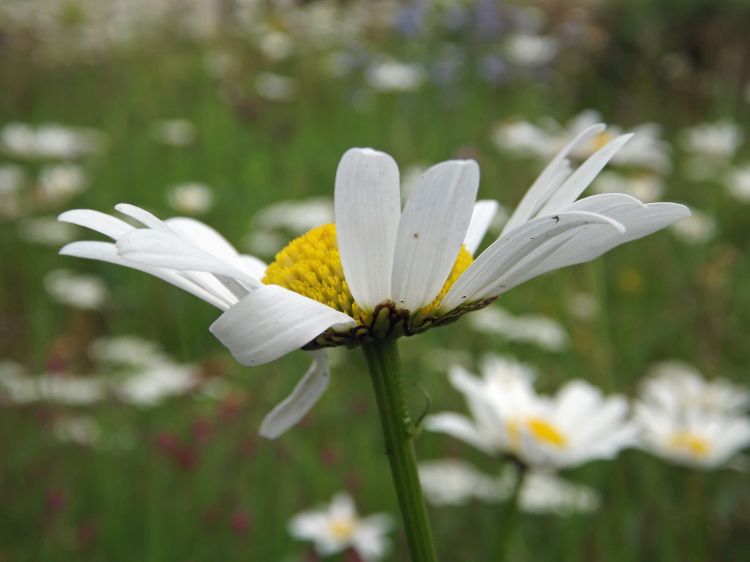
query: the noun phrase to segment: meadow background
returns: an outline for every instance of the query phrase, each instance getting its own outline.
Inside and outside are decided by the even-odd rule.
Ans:
[[[99,337],[136,336],[156,343],[179,365],[190,365],[195,382],[181,394],[141,405],[112,395],[88,405],[66,404],[48,398],[19,400],[0,387],[0,561],[101,561],[316,560],[310,546],[292,541],[285,526],[291,515],[326,501],[338,490],[351,490],[362,513],[397,511],[374,402],[360,350],[336,352],[332,386],[303,424],[272,443],[256,436],[261,418],[291,390],[309,361],[302,352],[254,370],[237,365],[207,330],[218,311],[188,295],[135,271],[56,255],[65,240],[93,238],[82,231],[55,233],[43,219],[73,207],[109,211],[118,202],[128,201],[166,217],[178,214],[167,194],[174,185],[195,181],[209,186],[214,203],[198,216],[246,252],[262,247],[260,210],[281,201],[331,197],[336,164],[347,147],[371,146],[391,153],[403,170],[455,157],[475,157],[481,169],[480,198],[495,198],[510,211],[544,165],[542,160],[501,151],[492,140],[497,126],[514,119],[566,121],[589,108],[625,129],[655,121],[668,145],[671,168],[658,174],[665,188],[660,199],[687,203],[706,219],[687,234],[669,230],[615,250],[600,260],[544,276],[512,291],[494,304],[515,314],[541,314],[559,323],[567,342],[555,350],[473,329],[467,320],[400,342],[414,413],[424,409],[423,390],[432,398],[432,411],[464,409],[460,397],[447,383],[444,367],[451,357],[473,367],[484,352],[508,353],[539,368],[538,387],[550,391],[579,376],[606,390],[633,396],[652,364],[669,359],[685,360],[706,374],[747,384],[750,360],[749,197],[732,197],[726,179],[735,167],[750,161],[750,145],[743,144],[702,175],[680,142],[685,128],[722,119],[746,132],[750,114],[750,7],[740,0],[596,1],[390,3],[386,2],[113,2],[0,0],[0,125],[55,123],[99,132],[95,154],[71,158],[85,175],[85,189],[40,192],[38,175],[50,159],[4,149],[0,163],[22,169],[23,186],[0,193],[0,356],[4,368],[42,377],[118,378],[89,352]],[[616,461],[592,463],[565,474],[602,494],[598,511],[570,516],[519,514],[505,546],[500,541],[508,516],[506,507],[480,504],[430,509],[442,560],[739,561],[750,552],[750,489],[746,468],[705,471],[674,466],[639,450],[627,450]],[[49,272],[61,269],[98,277],[105,295],[89,308],[65,305],[49,291]],[[499,473],[502,465],[447,437],[426,433],[417,440],[419,459],[466,458],[488,473]],[[554,38],[554,54],[529,62],[508,43],[519,32]],[[165,141],[158,132],[166,119],[188,121],[182,142]],[[381,60],[411,64],[412,75],[402,69],[379,83],[372,65]],[[404,540],[395,533],[391,560],[406,560]]]

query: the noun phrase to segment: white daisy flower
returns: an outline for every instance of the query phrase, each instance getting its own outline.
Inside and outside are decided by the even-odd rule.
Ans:
[[[724,161],[732,158],[743,141],[743,134],[741,128],[736,123],[729,121],[718,121],[711,123],[702,123],[683,130],[680,136],[680,141],[683,148],[694,155],[708,159]]]
[[[618,192],[627,194],[645,202],[650,202],[657,201],[663,194],[665,189],[663,180],[659,176],[652,174],[629,174],[625,175],[612,172],[603,172],[599,177],[593,186],[593,191],[597,193],[614,193]]]
[[[508,38],[504,46],[504,52],[509,61],[518,66],[529,68],[536,68],[550,63],[557,56],[559,49],[557,39],[551,36],[546,36],[524,33],[515,33]]]
[[[573,380],[564,385],[554,398],[535,394],[532,384],[534,373],[528,366],[500,356],[488,356],[482,363],[483,378],[472,375],[461,367],[451,368],[449,375],[451,384],[465,396],[472,418],[455,413],[441,413],[428,417],[425,424],[426,429],[451,435],[490,455],[511,455],[527,466],[547,469],[573,466],[594,460],[614,458],[620,450],[633,444],[636,437],[636,428],[627,420],[628,406],[626,399],[618,395],[606,397],[596,388],[583,380]]]
[[[474,161],[447,161],[430,168],[401,211],[398,167],[390,155],[370,149],[350,149],[342,158],[336,175],[334,203],[336,223],[320,226],[295,239],[267,266],[256,258],[240,255],[225,239],[207,225],[188,218],[159,219],[140,208],[121,203],[116,209],[140,222],[144,228],[136,228],[119,219],[88,209],[62,213],[60,220],[86,226],[114,239],[117,243],[75,242],[61,249],[62,254],[106,261],[143,270],[182,288],[224,311],[210,330],[245,365],[263,365],[299,348],[314,350],[341,345],[354,346],[366,340],[413,335],[453,321],[465,313],[482,308],[513,287],[548,271],[591,260],[616,246],[652,233],[690,214],[686,206],[670,203],[646,204],[623,194],[605,194],[576,200],[629,136],[620,137],[599,151],[573,172],[565,157],[577,143],[604,130],[598,125],[583,133],[553,159],[522,200],[498,239],[474,260],[474,256],[498,205],[494,201],[475,201],[480,173]],[[313,366],[289,398],[265,419],[261,432],[275,438],[303,417],[329,383],[325,356],[318,350]]]
[[[417,90],[421,86],[424,81],[424,71],[421,66],[414,64],[410,64],[392,60],[385,60],[372,63],[367,70],[367,82],[374,90],[384,92],[405,92]]]
[[[85,171],[81,166],[74,164],[57,164],[43,167],[39,174],[39,184],[37,192],[39,198],[44,204],[53,205],[65,202],[81,193],[86,189],[88,181],[87,175]]]
[[[173,186],[167,193],[167,200],[171,208],[178,212],[190,215],[198,215],[206,213],[212,207],[214,198],[212,189],[208,186],[204,184],[196,182],[191,182]]]
[[[538,314],[514,315],[505,310],[497,307],[483,309],[469,316],[469,325],[479,332],[496,334],[502,336],[509,341],[516,342],[530,343],[548,351],[561,351],[569,345],[569,337],[563,326],[553,319]]]
[[[351,548],[366,562],[382,559],[389,549],[389,542],[385,535],[393,528],[393,521],[388,514],[378,514],[362,518],[358,516],[353,500],[347,493],[338,493],[332,500],[330,504],[314,511],[303,512],[293,517],[288,528],[291,535],[298,540],[313,542],[318,555],[325,557],[339,553]]]
[[[61,304],[75,308],[87,310],[101,310],[109,297],[109,292],[103,280],[96,276],[88,274],[80,274],[67,270],[60,269],[49,272],[44,279],[45,290],[52,300]]]
[[[5,362],[0,364],[0,389],[12,403],[25,404],[40,402],[47,402],[73,406],[87,406],[103,401],[106,396],[106,387],[102,379],[95,377],[83,377],[65,374],[51,374],[29,375],[18,365],[11,363]]]
[[[636,421],[643,429],[643,448],[662,458],[690,466],[709,469],[716,468],[729,462],[735,454],[750,444],[750,418],[743,414],[750,402],[748,391],[723,380],[707,381],[692,367],[675,362],[660,365],[651,377],[644,382],[639,400],[635,406]]]
[[[138,372],[122,381],[116,388],[116,393],[121,400],[129,404],[144,407],[152,407],[158,405],[167,398],[183,394],[195,388],[200,381],[197,368],[193,365],[183,365],[167,360],[144,367]]]

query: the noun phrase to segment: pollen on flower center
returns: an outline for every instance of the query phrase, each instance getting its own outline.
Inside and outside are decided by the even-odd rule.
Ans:
[[[532,436],[537,440],[553,446],[557,448],[564,448],[567,444],[567,438],[550,423],[540,418],[533,417],[522,421],[514,420],[510,420],[506,422],[506,426],[509,442],[512,448],[519,449],[521,444],[521,431],[523,427],[527,428]]]
[[[672,448],[685,451],[695,457],[704,457],[710,452],[710,445],[706,440],[695,434],[689,431],[680,431],[672,435],[670,442]]]
[[[329,531],[334,538],[340,541],[348,540],[353,536],[357,526],[355,521],[351,519],[335,519],[329,523]]]
[[[369,325],[372,319],[371,311],[361,309],[352,296],[344,276],[337,245],[336,228],[334,224],[327,224],[312,229],[303,235],[293,240],[276,255],[274,262],[269,265],[261,282],[281,286],[324,304],[349,315],[361,325]],[[419,310],[420,316],[426,316],[435,312],[448,290],[473,260],[467,250],[462,246],[453,268],[440,292],[433,302]]]

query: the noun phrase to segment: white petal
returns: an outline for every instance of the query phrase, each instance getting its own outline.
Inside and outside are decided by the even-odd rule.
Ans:
[[[494,454],[493,447],[488,443],[484,439],[470,419],[460,414],[448,412],[428,416],[425,420],[424,426],[427,430],[446,434],[458,439],[490,455]]]
[[[266,263],[260,259],[254,256],[242,254],[240,257],[243,269],[250,275],[258,279],[263,279],[267,268],[268,267]]]
[[[623,230],[622,225],[605,216],[586,212],[565,212],[553,217],[540,217],[527,222],[498,239],[480,255],[456,282],[446,296],[440,306],[440,311],[447,312],[465,302],[489,296],[487,289],[496,287],[497,282],[515,266],[539,247],[575,229],[586,229],[598,224],[607,224],[609,228]]]
[[[160,219],[151,213],[143,209],[133,205],[125,203],[120,203],[115,206],[115,209],[120,212],[137,220],[147,227],[155,230],[167,232],[172,232],[170,228]]]
[[[399,225],[393,269],[392,298],[397,305],[412,310],[418,309],[432,301],[441,289],[456,260],[470,221],[479,181],[479,168],[475,161],[446,161],[429,169],[424,175],[417,188],[407,202]]]
[[[225,299],[222,295],[205,289],[174,271],[147,266],[122,258],[117,252],[115,245],[107,242],[89,241],[81,241],[71,243],[62,248],[59,254],[97,260],[120,265],[148,273],[180,288],[223,310],[227,310],[232,303]]]
[[[290,395],[279,404],[264,418],[260,430],[260,435],[269,439],[274,439],[278,437],[300,421],[318,401],[328,386],[330,378],[330,369],[324,350],[319,350],[311,353],[313,360],[308,370],[295,387]]]
[[[354,320],[345,314],[313,300],[275,285],[267,285],[253,291],[232,307],[210,326],[210,330],[230,351],[239,362],[246,365],[257,365],[270,362],[306,344],[330,327],[344,328],[355,325]]]
[[[381,302],[390,298],[393,259],[400,214],[399,170],[395,162],[388,154],[370,149],[351,149],[343,155],[337,170],[335,189],[335,218],[339,253],[344,274],[352,295],[359,305],[366,309],[371,309]]]
[[[569,153],[577,146],[589,138],[604,131],[606,127],[602,124],[596,124],[584,130],[564,147],[545,168],[526,193],[505,226],[501,236],[532,218],[549,198],[552,194],[561,184],[565,176],[569,171],[569,165],[566,160]]]
[[[235,280],[241,283],[245,290],[237,296],[242,297],[247,290],[260,286],[260,281],[246,273],[244,269],[240,269],[226,262],[203,250],[175,233],[145,229],[137,229],[120,238],[117,243],[118,253],[126,259],[139,262],[148,265],[186,271],[200,271],[212,273],[218,276]]]
[[[575,201],[591,183],[615,154],[622,147],[632,138],[633,134],[629,133],[616,138],[597,151],[591,156],[578,168],[570,176],[552,195],[539,211],[538,215],[553,214]]]
[[[88,228],[105,235],[116,240],[125,234],[133,230],[133,226],[122,220],[112,216],[97,211],[85,209],[76,209],[64,212],[58,216],[58,220]]]
[[[165,220],[164,222],[181,237],[186,239],[207,252],[223,260],[232,263],[239,255],[236,249],[220,234],[214,229],[206,224],[194,219],[186,217],[176,217]]]
[[[499,207],[497,201],[491,200],[483,200],[475,202],[472,215],[464,240],[464,244],[469,253],[473,255],[476,251],[485,235]]]

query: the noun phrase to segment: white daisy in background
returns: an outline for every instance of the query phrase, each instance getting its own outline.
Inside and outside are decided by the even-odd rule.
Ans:
[[[512,121],[498,125],[493,132],[492,139],[496,146],[501,150],[520,155],[528,155],[546,158],[550,157],[563,147],[597,124],[602,118],[595,110],[585,110],[571,119],[563,126],[550,118],[543,119],[539,125],[523,121]],[[671,169],[670,149],[668,144],[662,140],[660,127],[652,122],[635,126],[632,131],[633,139],[620,149],[611,159],[612,164],[643,169],[658,174],[666,173]],[[611,127],[592,135],[587,135],[570,150],[570,157],[575,160],[584,160],[621,135],[621,128]]]
[[[208,186],[204,184],[196,182],[190,182],[177,185],[169,189],[167,193],[167,201],[170,207],[175,211],[189,215],[198,215],[203,214],[210,210],[213,205],[214,198],[212,189]]]
[[[425,79],[425,73],[422,67],[416,64],[410,64],[401,62],[394,60],[384,60],[375,62],[369,65],[366,71],[366,79],[368,84],[375,90],[381,92],[404,92],[415,91],[421,86]]]
[[[318,556],[326,557],[352,549],[366,562],[382,559],[388,551],[390,546],[386,535],[393,527],[393,520],[388,514],[378,514],[362,518],[358,516],[354,502],[348,493],[339,493],[332,499],[331,503],[317,510],[302,512],[291,519],[288,528],[291,535],[296,539],[303,541],[312,541]]]
[[[744,164],[729,171],[725,180],[727,189],[730,195],[738,201],[742,203],[750,203],[750,164]]]
[[[644,202],[651,202],[656,201],[663,196],[665,190],[664,181],[660,176],[649,173],[643,174],[639,173],[626,175],[613,172],[603,172],[594,183],[592,189],[596,193],[624,193],[632,196]]]
[[[107,366],[137,368],[151,366],[166,361],[167,357],[160,347],[156,342],[136,336],[114,336],[98,338],[89,345],[88,354],[95,362],[106,364]]]
[[[552,36],[547,36],[525,33],[514,33],[506,39],[504,46],[504,54],[508,61],[517,66],[528,68],[534,68],[547,65],[552,62],[557,55],[559,50],[559,46],[556,38]]]
[[[116,387],[115,392],[119,399],[126,403],[142,407],[153,407],[159,405],[167,398],[184,394],[197,387],[200,382],[198,370],[194,365],[176,363],[170,360],[163,360],[143,367],[125,378]]]
[[[670,229],[675,236],[681,241],[688,244],[700,244],[708,242],[713,239],[717,228],[716,220],[711,216],[704,212],[697,210],[692,210],[692,214],[684,220],[673,224]]]
[[[636,427],[628,421],[628,403],[624,397],[617,395],[606,397],[596,388],[583,380],[573,380],[565,384],[554,397],[538,396],[533,389],[533,371],[527,366],[500,356],[487,356],[482,363],[483,378],[476,377],[460,367],[453,367],[449,374],[450,383],[464,395],[472,418],[456,413],[442,413],[430,416],[425,421],[426,429],[451,435],[492,456],[510,455],[529,467],[549,469],[569,467],[600,459],[612,459],[624,448],[634,445],[637,435]]]
[[[590,320],[596,317],[600,311],[599,301],[595,295],[587,292],[576,292],[570,296],[567,303],[569,312],[575,317],[581,320]]]
[[[75,210],[61,214],[60,220],[88,227],[114,239],[116,243],[87,241],[68,244],[61,254],[111,262],[148,272],[190,292],[224,311],[209,329],[245,365],[263,365],[299,348],[316,351],[313,365],[289,397],[264,420],[260,433],[274,438],[301,419],[328,386],[329,372],[322,349],[339,345],[355,346],[365,340],[416,334],[435,326],[450,323],[465,313],[485,307],[506,291],[545,272],[594,259],[615,246],[645,236],[689,215],[687,207],[672,203],[645,204],[625,194],[603,194],[576,200],[630,135],[616,138],[573,171],[565,156],[579,143],[605,130],[602,124],[584,132],[553,159],[522,200],[496,241],[477,257],[473,257],[498,206],[494,201],[475,201],[479,180],[478,165],[472,161],[448,161],[429,168],[402,211],[398,167],[390,155],[370,149],[351,149],[343,156],[336,174],[334,203],[336,223],[317,227],[291,242],[268,267],[256,258],[241,255],[213,229],[190,218],[162,220],[135,206],[120,203],[115,209],[143,224],[143,229],[94,210]]]
[[[62,160],[73,159],[94,154],[102,150],[104,137],[101,132],[91,129],[67,127],[56,124],[45,124],[34,126],[21,123],[8,123],[0,131],[0,148],[15,156],[23,158],[58,159]]]
[[[255,78],[254,84],[256,92],[263,98],[273,101],[288,101],[294,98],[297,88],[297,83],[295,79],[285,76],[268,72],[263,72],[258,74]]]
[[[725,381],[706,382],[696,371],[672,364],[645,381],[641,389],[640,397],[635,406],[635,420],[642,429],[642,446],[651,453],[664,459],[695,468],[712,469],[726,465],[737,453],[750,444],[750,417],[742,413],[748,407],[748,392]]]
[[[743,140],[743,134],[739,125],[730,121],[718,121],[711,123],[702,123],[683,130],[680,135],[680,143],[683,149],[695,156],[714,162],[725,162],[732,159]]]
[[[594,511],[600,506],[601,500],[597,491],[587,486],[568,481],[551,472],[539,470],[520,471],[512,465],[506,465],[499,475],[494,477],[483,473],[466,462],[449,459],[422,462],[419,466],[419,476],[427,500],[432,504],[438,506],[460,506],[476,500],[488,503],[500,503],[509,501],[516,486],[521,486],[516,500],[519,510],[525,513],[542,514],[552,514],[563,516]]]
[[[89,274],[80,274],[67,270],[59,269],[49,272],[44,279],[44,285],[47,293],[52,300],[58,303],[75,308],[87,310],[101,310],[104,306],[109,297],[109,292],[103,280],[96,276]]]
[[[0,389],[11,403],[22,404],[41,402],[47,402],[71,406],[88,406],[102,401],[106,396],[106,388],[105,381],[98,377],[84,377],[66,374],[51,374],[29,375],[18,365],[8,362],[0,364]]]
[[[561,351],[569,346],[569,337],[563,326],[553,319],[538,314],[514,315],[505,310],[498,307],[484,308],[469,317],[469,326],[479,332],[499,335],[511,342],[520,342],[532,344],[548,351]]]
[[[76,164],[57,164],[43,167],[39,174],[39,181],[36,193],[41,203],[45,205],[56,205],[66,202],[82,192],[86,189],[88,181],[87,175],[83,167]]]
[[[153,138],[158,142],[167,146],[182,147],[189,146],[195,143],[197,136],[197,128],[192,122],[185,119],[165,119],[155,121],[152,125],[151,130]]]

